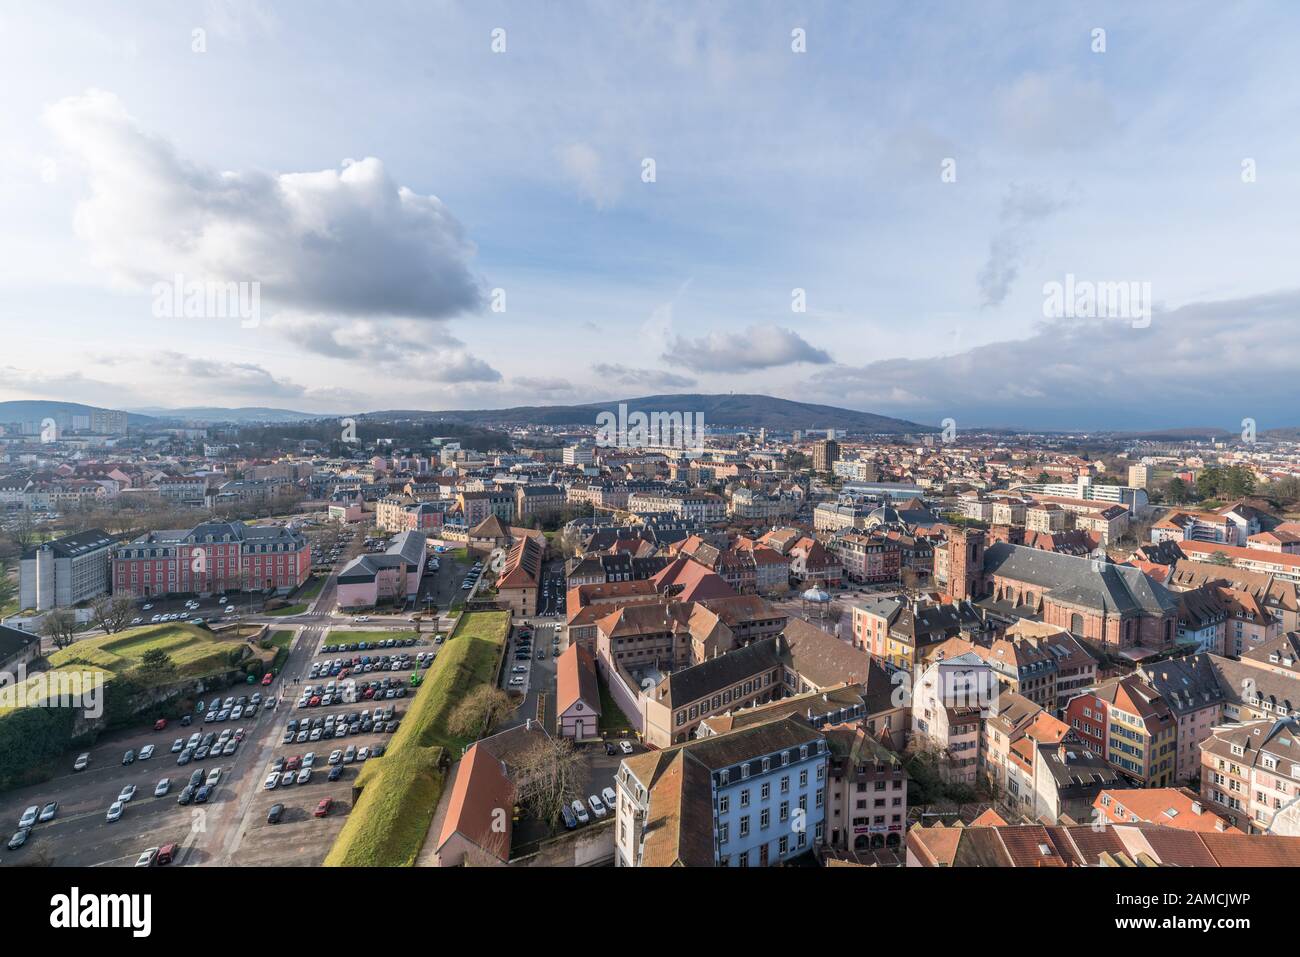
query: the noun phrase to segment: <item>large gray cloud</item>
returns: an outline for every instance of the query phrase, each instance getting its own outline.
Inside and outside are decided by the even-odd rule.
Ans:
[[[811,345],[794,331],[773,324],[751,326],[737,332],[713,332],[698,338],[674,337],[663,354],[664,359],[696,372],[749,372],[797,363],[829,364],[832,360],[828,353]]]
[[[963,425],[1132,429],[1201,425],[1235,428],[1243,417],[1256,418],[1259,429],[1300,424],[1300,337],[1300,290],[1240,299],[1191,303],[1172,310],[1155,309],[1148,328],[1135,328],[1132,321],[1063,319],[1045,323],[1028,339],[990,343],[951,357],[882,360],[860,367],[836,366],[810,378],[801,397],[893,414],[932,424],[951,416]]]
[[[168,142],[143,130],[112,93],[93,90],[55,103],[46,113],[47,123],[87,168],[92,195],[76,209],[76,232],[89,244],[94,261],[124,284],[150,286],[182,274],[187,281],[260,282],[262,297],[277,306],[335,315],[445,318],[480,306],[481,288],[469,265],[474,251],[457,220],[437,197],[417,193],[392,181],[378,158],[344,162],[341,168],[299,173],[221,172],[184,160]]]

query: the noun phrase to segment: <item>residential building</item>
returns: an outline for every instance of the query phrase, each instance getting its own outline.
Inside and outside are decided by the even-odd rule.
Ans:
[[[101,529],[92,529],[41,543],[22,555],[19,566],[19,609],[39,611],[70,607],[108,593],[112,582],[112,555],[116,539]]]
[[[1219,728],[1202,743],[1201,796],[1233,826],[1253,834],[1266,833],[1278,814],[1294,802],[1300,791],[1300,718],[1291,716],[1268,721],[1251,721]]]
[[[1070,701],[1066,709],[1066,721],[1077,736],[1091,749],[1099,753],[1128,780],[1145,787],[1164,787],[1175,783],[1177,768],[1177,719],[1164,698],[1137,674],[1105,681],[1094,690],[1082,693]]]
[[[806,853],[825,839],[827,747],[824,735],[793,716],[623,759],[616,776],[617,805],[615,858],[618,866],[658,867],[687,866],[753,867],[778,865]]]

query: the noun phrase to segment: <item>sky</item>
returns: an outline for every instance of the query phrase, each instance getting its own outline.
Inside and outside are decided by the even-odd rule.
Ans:
[[[646,394],[753,392],[870,411],[932,425],[1131,429],[1300,425],[1300,125],[1300,8],[1292,3],[730,3],[148,2],[105,4],[0,4],[0,400],[48,398],[121,408],[260,405],[328,414],[400,408],[459,409],[599,401]],[[1110,311],[1086,295],[1110,289]]]

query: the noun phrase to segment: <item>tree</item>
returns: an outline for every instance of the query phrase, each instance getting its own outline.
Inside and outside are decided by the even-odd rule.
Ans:
[[[506,692],[490,684],[484,683],[472,690],[454,709],[448,720],[448,729],[458,737],[477,739],[491,733],[514,709],[514,703]]]
[[[159,675],[169,672],[174,668],[174,664],[166,652],[160,648],[153,648],[148,650],[141,656],[140,671],[146,674]]]
[[[1191,498],[1191,491],[1184,479],[1173,477],[1163,487],[1163,495],[1166,501],[1172,504],[1179,505],[1187,503]]]
[[[57,649],[63,649],[75,641],[78,628],[75,614],[71,610],[63,608],[56,608],[46,613],[42,618],[39,630],[42,636],[51,640]]]
[[[522,755],[516,765],[516,800],[536,817],[552,828],[557,827],[562,817],[562,808],[581,795],[581,787],[585,765],[579,753],[568,738],[546,738]]]
[[[133,616],[135,609],[134,601],[126,595],[109,596],[105,595],[94,600],[90,607],[94,623],[108,635],[121,630]]]

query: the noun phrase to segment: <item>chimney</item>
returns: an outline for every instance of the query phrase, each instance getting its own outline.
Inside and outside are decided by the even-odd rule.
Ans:
[[[1202,804],[1198,801],[1194,801],[1191,806],[1192,812],[1195,815],[1199,815],[1203,813],[1203,808]]]

